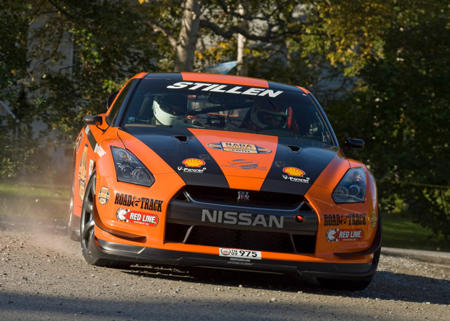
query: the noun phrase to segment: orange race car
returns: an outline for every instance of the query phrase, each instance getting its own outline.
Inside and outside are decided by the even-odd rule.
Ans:
[[[244,77],[195,73],[171,73],[163,74],[141,73],[131,79],[123,88],[108,99],[108,110],[105,114],[84,116],[84,125],[77,139],[74,154],[74,174],[68,235],[81,241],[82,253],[88,264],[114,267],[140,263],[291,273],[316,278],[322,286],[335,289],[362,290],[370,284],[378,264],[381,242],[381,223],[378,213],[377,192],[374,178],[363,163],[345,158],[326,116],[314,96],[307,89]],[[347,138],[346,147],[361,148],[365,145],[361,139]]]

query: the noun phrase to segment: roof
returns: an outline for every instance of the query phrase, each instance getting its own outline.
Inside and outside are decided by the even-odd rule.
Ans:
[[[206,73],[184,72],[178,73],[141,73],[135,76],[135,78],[155,79],[171,79],[175,81],[209,82],[225,84],[229,84],[246,86],[268,88],[276,90],[283,90],[298,91],[300,90],[305,93],[309,93],[309,91],[303,87],[287,85],[261,79],[248,77],[228,75]]]

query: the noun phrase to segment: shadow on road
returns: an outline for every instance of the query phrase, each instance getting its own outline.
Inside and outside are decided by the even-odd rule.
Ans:
[[[369,287],[365,290],[357,292],[329,290],[321,288],[314,280],[302,279],[295,275],[282,275],[236,271],[230,271],[211,269],[204,269],[196,268],[184,270],[169,268],[155,268],[147,266],[134,266],[127,270],[123,270],[123,273],[145,277],[180,281],[184,282],[203,283],[226,287],[239,287],[280,291],[296,293],[300,291],[304,293],[335,296],[384,300],[399,300],[409,302],[449,305],[450,299],[450,281],[446,280],[398,273],[379,271]]]

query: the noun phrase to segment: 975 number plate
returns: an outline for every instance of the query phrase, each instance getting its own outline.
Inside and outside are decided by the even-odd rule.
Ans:
[[[261,260],[261,252],[257,251],[246,250],[240,249],[236,249],[220,248],[219,251],[219,256],[224,257],[244,258],[251,259]]]

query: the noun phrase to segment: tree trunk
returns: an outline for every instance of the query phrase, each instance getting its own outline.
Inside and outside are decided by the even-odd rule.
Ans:
[[[248,72],[248,69],[247,60],[245,56],[245,48],[247,44],[247,38],[241,34],[238,34],[237,55],[237,75],[242,76],[247,76]],[[241,28],[247,31],[249,30],[249,23],[247,20],[243,20],[240,24]],[[239,5],[239,12],[241,15],[245,15],[246,11],[242,5]]]
[[[182,20],[180,35],[178,42],[175,49],[175,63],[174,70],[175,72],[186,71],[192,71],[194,62],[195,53],[198,36],[200,19],[200,13],[203,0],[186,0]]]

